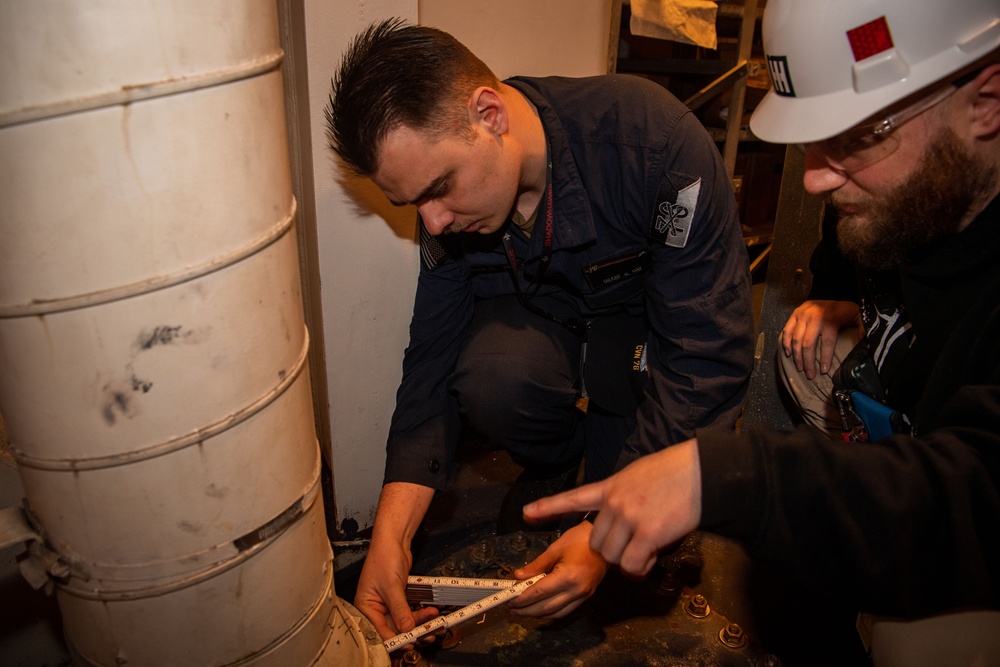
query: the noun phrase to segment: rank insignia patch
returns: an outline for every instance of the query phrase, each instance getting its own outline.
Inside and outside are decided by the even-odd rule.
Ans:
[[[701,178],[693,183],[677,191],[675,197],[667,196],[658,203],[656,213],[652,222],[650,234],[653,239],[673,247],[682,248],[686,245],[694,218],[701,186]]]
[[[447,253],[445,249],[438,238],[430,234],[423,223],[423,221],[418,219],[420,235],[420,250],[421,258],[425,266],[429,270],[433,270],[441,260]]]

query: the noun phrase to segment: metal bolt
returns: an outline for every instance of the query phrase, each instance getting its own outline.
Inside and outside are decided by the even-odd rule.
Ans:
[[[71,567],[63,561],[57,560],[51,564],[49,568],[49,573],[54,577],[61,580],[65,580],[69,578],[71,574]]]
[[[711,611],[706,599],[702,594],[696,594],[690,598],[685,607],[685,610],[692,616],[696,618],[703,618],[709,615]]]
[[[737,623],[730,623],[723,628],[720,632],[719,637],[723,644],[731,648],[742,648],[747,642],[747,638],[742,629]]]
[[[413,666],[422,664],[422,655],[417,651],[412,649],[405,652],[402,658],[401,663],[402,665]]]
[[[457,628],[451,627],[453,628],[448,628],[441,639],[440,644],[441,648],[445,650],[453,648],[461,642],[462,638],[461,631]]]
[[[489,543],[484,541],[479,543],[471,549],[470,554],[473,561],[478,562],[482,562],[493,556],[493,550]]]
[[[519,552],[527,549],[527,537],[524,533],[519,531],[510,537],[510,545],[514,550]]]
[[[681,583],[677,576],[672,573],[667,573],[661,581],[657,592],[661,595],[670,595],[675,593],[681,589]]]

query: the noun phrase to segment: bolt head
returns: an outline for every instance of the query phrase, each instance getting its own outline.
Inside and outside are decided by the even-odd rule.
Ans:
[[[685,609],[688,613],[696,618],[705,618],[711,611],[707,601],[703,595],[697,594],[690,598],[685,606]]]
[[[739,648],[745,645],[747,641],[746,635],[738,624],[734,623],[728,623],[720,632],[719,636],[722,643],[731,648]]]

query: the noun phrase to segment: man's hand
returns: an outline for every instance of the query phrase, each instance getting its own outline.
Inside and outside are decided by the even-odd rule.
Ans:
[[[803,303],[793,311],[782,330],[780,339],[785,355],[793,358],[797,370],[805,373],[808,380],[816,378],[816,347],[819,340],[820,373],[826,374],[830,371],[837,339],[841,330],[853,326],[861,330],[860,310],[857,304],[845,301],[811,300]]]
[[[701,474],[696,440],[692,439],[643,457],[609,478],[531,503],[524,508],[524,518],[536,521],[573,511],[601,510],[594,523],[589,542],[591,548],[599,553],[609,562],[619,564],[626,573],[645,575],[655,564],[659,550],[683,537],[698,526],[701,513]]]
[[[542,554],[532,562],[514,572],[515,577],[522,580],[543,573],[548,574],[508,604],[513,614],[545,618],[560,618],[570,613],[592,595],[606,573],[607,565],[604,559],[588,546],[592,525],[585,521],[567,531]]]
[[[370,620],[384,641],[400,633],[409,631],[437,615],[437,609],[429,607],[415,613],[411,611],[405,596],[405,587],[412,560],[410,552],[390,543],[373,539],[360,576],[353,605]]]
[[[412,562],[410,542],[433,496],[433,489],[410,483],[396,482],[384,485],[379,501],[371,543],[359,580],[353,605],[370,620],[384,641],[400,633],[409,631],[437,615],[437,609],[430,607],[412,613],[405,597],[405,588]]]

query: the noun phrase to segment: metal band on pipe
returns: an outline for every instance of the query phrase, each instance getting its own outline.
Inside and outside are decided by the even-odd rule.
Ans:
[[[319,615],[324,614],[323,621],[329,626],[333,626],[332,620],[334,613],[339,611],[343,614],[333,590],[333,568],[327,568],[324,574],[324,582],[320,589],[320,593],[310,611],[291,628],[281,636],[263,648],[234,662],[227,663],[218,667],[238,667],[256,663],[262,658],[276,651],[293,639],[311,623],[316,622]],[[79,649],[70,642],[67,646],[76,664],[86,667],[102,667],[102,663],[95,662],[80,653]],[[325,642],[317,651],[316,656],[322,656],[327,647]],[[327,634],[326,643],[333,635]],[[346,617],[340,620],[348,621],[353,619]],[[356,630],[357,634],[361,634],[360,628]]]
[[[263,250],[280,239],[292,229],[297,209],[297,203],[293,196],[287,214],[265,234],[254,239],[248,244],[225,255],[213,257],[211,261],[190,268],[184,271],[152,278],[139,282],[90,293],[57,299],[32,301],[33,302],[0,307],[0,319],[52,314],[60,312],[94,306],[142,295],[193,280],[233,265]]]
[[[294,515],[290,520],[286,520],[262,539],[243,549],[237,545],[238,539],[195,554],[188,554],[182,560],[186,561],[200,555],[215,552],[220,556],[214,563],[202,570],[167,583],[126,590],[84,589],[69,583],[59,584],[60,590],[78,598],[107,601],[121,601],[141,599],[165,595],[195,585],[219,575],[241,564],[276,540],[310,510],[320,496],[320,478],[318,468],[312,483],[305,494],[278,516]],[[272,520],[260,528],[248,534],[252,536],[276,521]],[[74,573],[86,564],[74,563],[71,567]]]
[[[115,90],[84,97],[24,108],[0,114],[0,128],[27,122],[47,119],[60,116],[206,88],[252,77],[276,69],[283,59],[284,53],[280,50],[251,62],[203,74],[146,83],[125,85]]]
[[[290,641],[311,622],[315,622],[317,615],[324,611],[324,607],[328,607],[323,621],[330,627],[334,627],[330,622],[334,612],[339,608],[333,592],[333,568],[326,568],[324,578],[325,584],[321,589],[320,595],[311,609],[295,626],[263,648],[235,662],[230,662],[220,667],[237,667],[256,663],[269,654],[273,653]],[[322,655],[326,648],[325,643],[316,653],[317,657]],[[326,633],[326,642],[330,640],[332,633]],[[314,665],[314,661],[307,664]]]
[[[169,454],[204,441],[245,421],[263,410],[280,397],[295,381],[307,365],[310,342],[308,328],[304,328],[303,345],[292,369],[283,375],[275,386],[257,400],[223,419],[182,436],[138,450],[99,457],[64,459],[46,459],[33,457],[26,454],[13,445],[8,446],[18,465],[39,469],[63,471],[97,470],[130,464]]]

